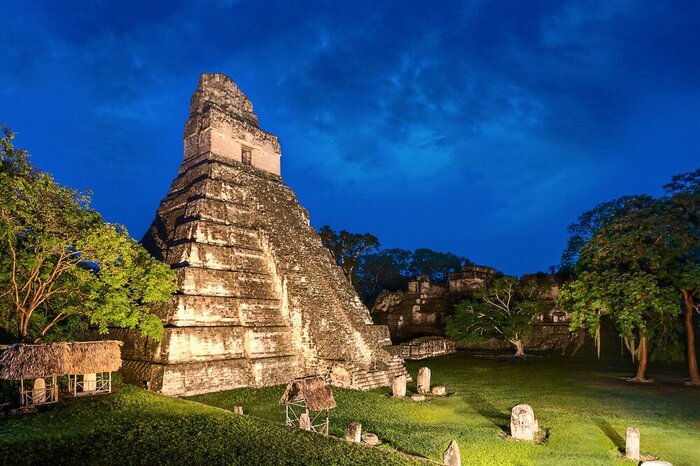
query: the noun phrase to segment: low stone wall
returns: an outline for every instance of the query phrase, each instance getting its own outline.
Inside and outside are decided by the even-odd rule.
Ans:
[[[455,343],[447,338],[437,337],[423,337],[394,346],[394,353],[400,357],[407,360],[418,360],[455,353],[456,352]]]

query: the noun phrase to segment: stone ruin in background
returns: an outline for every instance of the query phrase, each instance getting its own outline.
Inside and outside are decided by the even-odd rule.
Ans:
[[[416,336],[435,335],[440,335],[444,333],[445,318],[457,302],[469,296],[474,291],[487,285],[497,274],[496,270],[490,267],[474,266],[467,266],[461,270],[449,275],[447,284],[432,283],[426,275],[419,276],[409,282],[407,291],[383,291],[373,305],[372,313],[378,321],[388,326],[392,337],[396,341],[402,341]]]
[[[191,100],[190,115],[184,130],[184,160],[142,243],[152,254],[174,267],[181,292],[158,311],[166,328],[162,341],[143,338],[135,331],[113,330],[123,342],[123,380],[171,395],[187,395],[252,386],[258,387],[286,383],[294,377],[321,373],[337,386],[364,389],[390,385],[396,376],[407,374],[402,360],[384,349],[391,344],[387,327],[373,324],[370,314],[331,257],[292,190],[282,182],[280,174],[280,144],[275,136],[260,129],[252,104],[231,79],[221,74],[203,74]]]
[[[377,322],[388,326],[392,340],[402,344],[395,347],[394,352],[407,359],[418,359],[449,353],[454,350],[441,338],[433,339],[426,336],[444,336],[445,318],[453,312],[455,304],[472,296],[475,291],[485,287],[497,277],[497,271],[493,268],[481,266],[468,266],[457,272],[450,274],[446,284],[433,283],[427,276],[420,276],[409,282],[407,291],[383,291],[372,306],[372,314]],[[538,317],[533,327],[533,334],[527,345],[529,349],[542,350],[563,349],[577,337],[569,331],[567,313],[555,309],[554,302],[559,289],[554,282],[549,297],[552,302],[552,309]],[[509,343],[493,341],[467,345],[473,349],[508,349]],[[413,346],[419,347],[426,346],[424,351],[418,350],[419,357],[412,357],[408,351]],[[524,276],[524,280],[535,277]]]

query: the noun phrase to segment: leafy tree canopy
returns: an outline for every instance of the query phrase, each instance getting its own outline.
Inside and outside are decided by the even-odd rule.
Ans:
[[[570,232],[584,232],[584,234],[573,235],[564,253],[563,262],[575,261],[571,269],[576,277],[562,291],[560,303],[574,310],[572,326],[587,326],[594,332],[597,328],[597,321],[601,315],[610,315],[623,336],[628,339],[639,338],[642,347],[640,364],[636,380],[643,380],[646,361],[646,345],[656,327],[665,328],[666,316],[679,314],[679,302],[685,302],[685,319],[691,383],[700,383],[694,351],[694,331],[692,319],[700,289],[700,170],[694,172],[678,175],[665,187],[667,195],[657,199],[647,196],[627,196],[611,202],[602,204],[581,216],[578,223],[570,227]],[[627,346],[634,352],[636,347],[632,344]],[[676,341],[673,337],[665,341]]]
[[[576,222],[570,225],[567,229],[569,237],[561,259],[561,268],[566,269],[569,273],[573,272],[573,267],[577,264],[582,249],[590,241],[594,234],[618,217],[629,211],[634,209],[639,206],[646,205],[652,202],[654,198],[644,195],[633,195],[631,196],[623,196],[617,199],[605,202],[598,205],[592,209],[580,215]]]
[[[47,336],[60,335],[79,322],[88,322],[104,333],[109,326],[137,328],[146,336],[160,338],[163,331],[160,319],[151,312],[152,305],[165,302],[176,290],[175,277],[169,267],[151,257],[127,232],[122,226],[106,223],[98,213],[89,207],[90,196],[57,184],[49,174],[36,170],[29,161],[26,151],[14,148],[12,132],[4,128],[0,144],[0,291],[0,327],[16,339],[37,341]]]
[[[361,255],[377,250],[380,245],[378,238],[369,233],[351,233],[345,230],[337,232],[327,225],[320,228],[319,232],[323,244],[331,253],[337,265],[340,266],[349,282],[354,283],[355,272],[360,260]]]
[[[408,282],[421,275],[428,276],[433,283],[443,283],[447,282],[449,274],[457,271],[464,267],[473,264],[469,259],[449,253],[434,251],[426,248],[410,251],[402,249],[388,249],[360,256],[360,264],[357,270],[356,288],[365,303],[370,305],[383,290],[393,291],[406,289]]]
[[[349,281],[353,284],[362,299],[369,307],[383,290],[393,291],[406,288],[409,281],[420,275],[427,275],[433,283],[446,283],[450,273],[458,271],[465,266],[474,265],[469,259],[447,252],[439,252],[426,248],[422,248],[412,251],[396,248],[380,250],[380,243],[376,236],[369,233],[351,233],[345,230],[337,232],[329,226],[324,226],[319,229],[322,242],[329,250],[337,265],[341,267]]]
[[[467,343],[479,342],[494,339],[510,342],[516,347],[516,356],[523,356],[525,345],[530,335],[534,318],[551,307],[551,301],[547,297],[553,285],[551,281],[544,279],[519,280],[514,277],[504,276],[495,280],[485,288],[476,291],[473,298],[464,300],[457,304],[454,315],[446,317],[446,334],[454,340]]]

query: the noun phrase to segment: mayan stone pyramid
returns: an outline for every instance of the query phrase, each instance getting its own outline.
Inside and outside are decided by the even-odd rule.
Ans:
[[[275,136],[260,129],[252,104],[231,79],[221,74],[203,74],[191,100],[190,115],[184,130],[184,161],[142,242],[153,255],[172,265],[177,274],[180,292],[170,303],[158,310],[165,325],[165,334],[161,342],[139,336],[135,331],[115,330],[124,343],[123,380],[171,395],[186,395],[251,386],[264,386],[287,383],[296,376],[321,373],[337,386],[365,389],[389,385],[397,375],[407,374],[402,360],[386,351],[390,341],[387,326],[373,325],[369,312],[333,261],[292,190],[282,182],[280,174],[280,144]]]

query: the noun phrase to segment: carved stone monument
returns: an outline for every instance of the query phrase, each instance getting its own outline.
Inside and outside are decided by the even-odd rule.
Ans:
[[[83,377],[83,391],[87,392],[94,391],[97,389],[97,382],[96,373],[91,373],[89,374],[84,374]]]
[[[626,428],[626,437],[625,456],[629,459],[638,461],[640,458],[640,431],[636,428]]]
[[[452,440],[448,447],[443,454],[443,464],[451,466],[461,466],[461,460],[459,447],[456,441]]]
[[[44,378],[35,378],[32,391],[32,404],[41,404],[45,402],[47,397],[46,383]]]
[[[430,394],[431,373],[430,369],[426,367],[419,368],[417,379],[417,390],[418,394]]]
[[[402,398],[406,396],[406,385],[407,381],[405,375],[400,375],[394,378],[392,385],[392,394],[393,398]]]
[[[299,416],[299,425],[300,429],[308,431],[311,431],[312,429],[311,419],[310,418],[309,413],[305,412]]]
[[[534,412],[530,405],[526,404],[519,404],[512,409],[510,425],[511,432],[511,436],[516,439],[530,441],[534,440],[539,428],[538,422],[534,416]]]
[[[347,425],[344,440],[356,443],[361,443],[362,439],[361,435],[362,429],[362,424],[358,422],[352,422]]]
[[[280,166],[281,151],[277,137],[261,129],[251,102],[231,79],[221,74],[203,74],[191,100],[190,115],[184,129],[184,160],[142,243],[151,253],[175,268],[180,293],[158,310],[166,331],[161,342],[141,337],[138,332],[114,329],[113,334],[126,342],[122,350],[124,380],[169,395],[187,395],[252,386],[257,387],[286,383],[290,378],[310,374],[326,375],[333,385],[364,390],[391,384],[396,376],[407,374],[401,359],[384,349],[391,344],[387,327],[373,324],[369,313],[310,224],[309,217],[291,189],[282,182]]]

